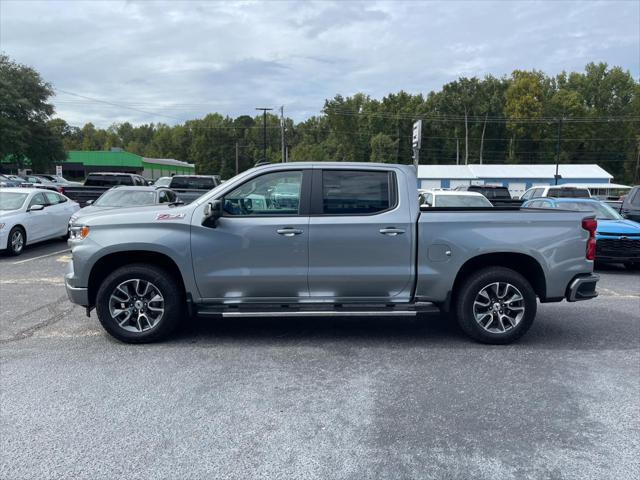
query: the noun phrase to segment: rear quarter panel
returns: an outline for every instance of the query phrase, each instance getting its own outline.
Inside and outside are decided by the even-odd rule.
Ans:
[[[588,232],[581,227],[581,219],[587,217],[582,213],[550,211],[521,210],[517,211],[459,211],[455,212],[439,211],[422,212],[418,222],[418,253],[416,299],[422,301],[442,302],[446,300],[460,270],[466,262],[480,255],[492,253],[518,253],[530,256],[540,264],[545,275],[547,298],[563,297],[568,283],[576,274],[592,272],[594,263],[585,259]],[[447,250],[451,252],[450,256],[446,255]]]

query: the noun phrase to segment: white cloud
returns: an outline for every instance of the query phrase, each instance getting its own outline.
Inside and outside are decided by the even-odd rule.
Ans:
[[[1,1],[0,6],[0,49],[16,60],[33,66],[58,89],[119,103],[159,115],[87,101],[61,93],[56,99],[58,114],[76,125],[89,121],[104,126],[116,121],[160,121],[172,123],[214,111],[234,115],[254,113],[253,107],[285,105],[289,114],[299,119],[321,111],[324,100],[338,93],[348,95],[362,91],[377,97],[401,90],[424,94],[459,76],[507,75],[516,68],[536,68],[551,74],[564,70],[581,70],[589,61],[604,61],[629,69],[636,78],[640,73],[639,2],[376,2],[342,1],[299,2],[279,1],[207,2],[130,1],[100,2],[60,1],[38,2]]]

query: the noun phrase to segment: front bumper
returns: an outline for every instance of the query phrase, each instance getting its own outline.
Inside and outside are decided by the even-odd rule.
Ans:
[[[69,262],[67,271],[65,275],[65,286],[66,292],[68,297],[71,302],[83,306],[89,306],[89,301],[88,288],[84,287],[75,286],[74,283],[75,280],[73,268],[73,262]]]
[[[587,274],[575,277],[569,284],[567,288],[566,296],[567,302],[572,302],[592,299],[598,296],[596,289],[596,285],[600,278],[597,274]]]

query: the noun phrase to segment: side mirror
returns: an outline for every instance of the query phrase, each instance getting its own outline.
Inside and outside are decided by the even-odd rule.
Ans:
[[[44,209],[44,205],[40,204],[36,204],[31,206],[30,206],[27,211],[31,212],[32,211],[40,211]]]
[[[95,200],[89,200],[85,202],[85,205],[88,206],[94,203]]]
[[[202,224],[210,226],[215,228],[217,219],[222,217],[223,211],[223,201],[219,199],[216,199],[211,202],[207,203],[204,208],[203,216],[203,220]]]

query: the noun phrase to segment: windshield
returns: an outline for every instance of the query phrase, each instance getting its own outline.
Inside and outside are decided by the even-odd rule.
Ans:
[[[24,202],[28,195],[27,193],[5,192],[0,192],[0,210],[17,210],[21,208]]]
[[[93,203],[94,206],[105,207],[123,207],[134,206],[153,205],[155,202],[155,191],[117,190],[117,189],[106,192]]]
[[[491,207],[492,205],[484,196],[458,195],[436,195],[434,207]]]
[[[171,181],[170,188],[183,189],[204,189],[208,190],[213,188],[217,185],[212,177],[182,177],[174,176]]]
[[[171,182],[171,177],[161,177],[155,181],[155,186],[157,186],[168,187]]]
[[[622,216],[606,204],[586,202],[561,202],[557,204],[559,209],[572,210],[594,213],[597,219],[608,220],[618,220],[623,218]]]

